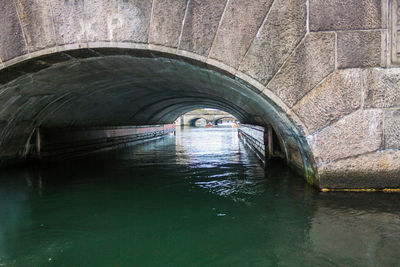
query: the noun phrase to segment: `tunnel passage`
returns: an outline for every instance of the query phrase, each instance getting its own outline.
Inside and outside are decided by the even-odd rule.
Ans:
[[[195,109],[188,112],[184,114],[177,119],[175,123],[177,125],[196,126],[196,122],[198,127],[199,126],[203,126],[208,123],[210,123],[213,125],[217,125],[218,123],[217,122],[224,119],[233,121],[237,120],[232,114],[216,109],[208,108],[204,108],[206,109]]]
[[[242,80],[234,79],[217,71],[198,64],[189,63],[184,60],[157,55],[151,57],[134,54],[134,51],[120,51],[115,55],[96,54],[86,58],[71,57],[75,53],[94,53],[90,51],[73,51],[50,55],[46,58],[39,58],[15,67],[12,71],[62,58],[62,61],[31,73],[21,75],[2,86],[0,102],[2,103],[1,118],[1,161],[24,159],[27,155],[36,128],[63,129],[140,125],[155,125],[172,123],[181,115],[195,108],[211,107],[230,113],[243,123],[261,125],[271,125],[276,131],[285,146],[285,157],[290,165],[295,167],[304,175],[312,180],[312,157],[304,139],[298,130],[273,102],[263,97],[250,85]]]
[[[207,120],[204,118],[195,118],[190,120],[189,125],[193,127],[202,127],[206,125],[207,124]]]

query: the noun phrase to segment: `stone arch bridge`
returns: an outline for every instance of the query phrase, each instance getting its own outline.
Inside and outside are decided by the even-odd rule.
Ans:
[[[311,183],[320,188],[398,188],[400,184],[400,61],[398,0],[378,0],[201,0],[96,0],[2,0],[0,15],[0,158],[2,163],[25,159],[34,130],[41,127],[68,129],[83,127],[164,124],[173,122],[177,117],[194,108],[216,108],[231,113],[243,123],[271,127],[280,139],[287,162]]]
[[[203,119],[206,123],[211,122],[216,125],[218,121],[222,119],[228,119],[237,120],[232,115],[226,112],[218,110],[197,109],[186,113],[184,115],[180,116],[176,122],[179,125],[183,125],[194,126],[196,122],[196,120]]]

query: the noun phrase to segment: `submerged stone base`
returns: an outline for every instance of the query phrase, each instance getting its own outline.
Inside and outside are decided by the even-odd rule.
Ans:
[[[37,129],[35,148],[30,156],[41,160],[49,161],[82,156],[91,153],[117,148],[123,145],[132,144],[166,135],[175,131],[175,124],[167,124],[163,125],[134,126],[120,127],[105,127],[97,128],[75,129]]]

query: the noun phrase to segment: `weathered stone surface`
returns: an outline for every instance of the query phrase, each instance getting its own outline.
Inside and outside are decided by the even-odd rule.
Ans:
[[[88,42],[103,41],[107,41],[134,42],[143,43],[147,42],[150,22],[152,0],[113,0],[109,1],[97,0],[86,0],[84,5],[85,13],[85,22]]]
[[[23,34],[16,10],[15,5],[13,1],[2,1],[1,6],[2,6],[0,18],[0,57],[3,61],[7,61],[13,58],[23,54],[27,53],[27,49]]]
[[[306,0],[277,0],[271,8],[266,18],[243,61],[239,68],[243,72],[254,78],[265,85],[266,85],[303,37],[306,32]]]
[[[365,75],[365,80],[364,85],[365,89],[364,102],[364,106],[367,108],[381,108],[400,107],[400,69],[396,68],[390,69],[381,69],[376,68],[372,69],[368,69],[364,71]]]
[[[203,0],[201,1],[190,1],[185,19],[180,45],[180,49],[196,53],[207,57],[213,41],[227,0]]]
[[[104,1],[102,0],[84,0],[84,21],[87,38],[88,42],[103,41],[118,41],[118,30],[121,26],[121,18],[118,13],[118,5],[117,0]]]
[[[317,163],[329,162],[344,158],[358,155],[378,150],[382,144],[382,130],[383,112],[380,110],[360,110],[343,118],[331,125],[316,133],[307,137],[308,142],[314,154],[314,157]]]
[[[297,144],[295,139],[293,138],[285,140],[286,148],[289,152],[288,155],[288,162],[291,166],[295,167],[296,170],[303,170],[304,166],[303,157]]]
[[[346,31],[337,33],[338,45],[337,49],[338,59],[338,68],[372,67],[376,67],[381,65],[381,33],[378,29],[377,31]]]
[[[19,107],[25,103],[25,100],[22,95],[15,95],[0,101],[1,108],[0,109],[0,121],[8,121],[18,108]]]
[[[387,23],[389,27],[388,28],[388,35],[386,36],[390,37],[390,55],[388,52],[388,57],[389,57],[392,64],[400,65],[400,61],[400,7],[400,2],[398,1],[390,0],[392,1],[387,1],[389,2],[388,9],[388,19]]]
[[[327,1],[323,0],[310,0],[309,6],[310,14],[310,30],[313,31],[339,30],[360,29],[377,29],[381,27],[381,18],[382,14],[381,7],[381,0],[331,0]]]
[[[121,16],[120,21],[120,27],[118,30],[118,40],[122,42],[133,42],[146,43],[148,39],[150,24],[152,4],[152,0],[118,0],[119,14]],[[114,17],[111,21],[111,24],[113,24],[115,19]]]
[[[58,45],[71,44],[76,42],[81,43],[86,41],[85,35],[84,18],[84,0],[69,1],[65,1],[53,0],[51,2],[54,24],[56,39]]]
[[[26,41],[30,51],[34,51],[42,49],[47,47],[51,47],[55,45],[55,39],[54,28],[52,24],[51,6],[44,0],[33,1],[23,0],[17,0],[16,3],[21,23],[26,37]]]
[[[347,70],[338,71],[330,76],[321,84],[302,99],[299,103],[292,109],[307,126],[310,133],[312,133],[328,125],[334,121],[360,108],[361,102],[361,94],[362,90],[361,85],[361,74],[359,69],[351,69]]]
[[[398,110],[386,110],[384,114],[384,145],[386,149],[400,149],[400,109],[396,109]]]
[[[245,0],[236,0],[232,1],[229,1],[223,17],[210,53],[210,57],[223,62],[232,67],[236,68],[245,54],[263,21],[272,3],[272,0],[249,1]]]
[[[149,39],[149,43],[162,45],[175,48],[178,46],[181,29],[184,16],[188,0],[175,0],[171,2],[170,0],[153,0],[153,9],[151,21]]]
[[[273,92],[284,101],[288,107],[292,107],[297,102],[306,94],[311,90],[330,73],[335,70],[335,33],[315,33],[307,36],[305,40],[289,58],[271,82],[268,84],[266,89]]]
[[[314,0],[273,0],[246,1],[242,0],[173,0],[154,0],[154,9],[151,0],[49,0],[11,0],[2,2],[3,9],[0,18],[0,62],[0,160],[21,158],[20,151],[24,150],[29,136],[37,125],[65,128],[116,125],[169,123],[192,106],[210,106],[229,111],[244,123],[273,126],[282,142],[287,161],[313,181],[312,171],[327,170],[319,173],[324,184],[334,187],[335,181],[325,175],[331,174],[338,179],[337,185],[349,176],[359,184],[373,184],[373,178],[364,178],[378,173],[357,159],[370,160],[366,155],[400,150],[399,126],[400,91],[399,68],[385,69],[365,69],[385,65],[387,31],[383,23],[370,18],[383,12],[374,9],[362,18],[350,8],[372,6],[378,1],[320,1],[319,5],[342,9],[337,15],[339,21],[329,22],[331,13],[318,22],[333,28],[322,32],[307,32],[307,7],[313,8]],[[389,171],[377,166],[380,177],[394,173],[400,169],[391,163],[389,159]],[[354,159],[366,172],[360,172],[347,161]],[[309,147],[303,139],[310,131]],[[188,2],[189,7],[183,28],[182,23]],[[148,36],[154,45],[146,46]],[[333,73],[336,59],[338,70]],[[180,50],[172,49],[180,43]],[[337,29],[346,24],[349,28]],[[150,28],[151,14],[154,22]],[[391,185],[398,183],[394,178]],[[350,11],[344,9],[347,3]],[[321,10],[323,16],[328,10]],[[260,92],[267,85],[267,90]]]
[[[390,150],[378,151],[340,160],[319,166],[320,186],[322,188],[362,188],[360,189],[369,188],[379,189],[382,188],[394,188],[400,186],[400,151]]]

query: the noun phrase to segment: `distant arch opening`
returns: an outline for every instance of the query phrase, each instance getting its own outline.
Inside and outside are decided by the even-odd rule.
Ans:
[[[208,123],[206,119],[204,118],[195,118],[190,121],[190,126],[195,127],[205,127],[207,124]]]

